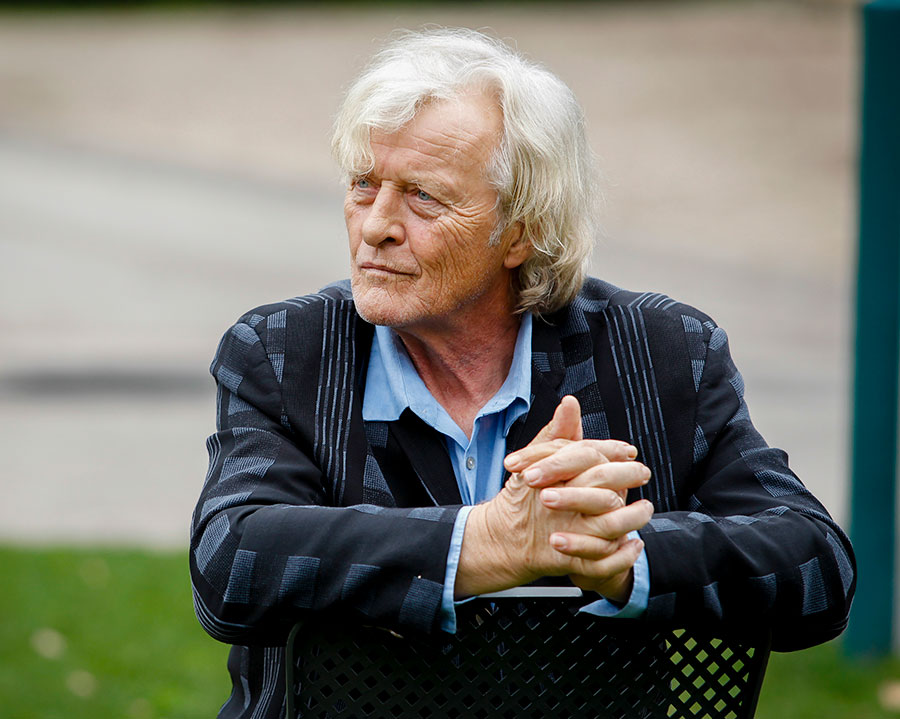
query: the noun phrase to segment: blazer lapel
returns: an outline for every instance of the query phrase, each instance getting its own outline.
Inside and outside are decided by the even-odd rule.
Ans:
[[[354,311],[354,336],[348,346],[353,348],[354,377],[353,396],[344,398],[349,406],[349,423],[346,465],[347,479],[335,500],[338,505],[355,505],[363,502],[364,473],[369,449],[362,412],[362,404],[369,353],[374,332],[374,327],[360,318]]]
[[[448,453],[438,433],[422,421],[408,408],[397,421],[386,423],[389,431],[396,440],[408,460],[425,491],[436,505],[461,505],[461,497]],[[362,407],[370,350],[374,335],[374,327],[356,315],[355,340],[355,396],[351,404],[351,411],[348,454],[348,480],[342,503],[351,504],[362,502],[362,491],[369,444],[365,428],[367,423],[362,419]],[[389,481],[385,488],[392,494]]]
[[[407,408],[397,421],[389,423],[389,427],[406,454],[417,476],[436,505],[460,505],[462,501],[450,458],[443,440],[438,433]]]

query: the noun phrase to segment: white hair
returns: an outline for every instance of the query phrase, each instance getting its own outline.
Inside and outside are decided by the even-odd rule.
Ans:
[[[490,240],[497,243],[507,227],[520,222],[524,238],[533,247],[531,255],[520,267],[515,281],[518,311],[548,314],[572,301],[583,284],[596,230],[597,191],[593,158],[585,137],[583,111],[570,89],[552,73],[516,53],[505,44],[482,33],[466,29],[441,29],[417,32],[401,31],[380,51],[350,87],[336,117],[332,142],[333,154],[348,179],[369,173],[375,165],[370,143],[371,130],[394,133],[410,122],[424,103],[433,100],[452,100],[473,89],[496,93],[503,115],[503,132],[500,145],[487,167],[488,178],[498,191],[499,222]]]

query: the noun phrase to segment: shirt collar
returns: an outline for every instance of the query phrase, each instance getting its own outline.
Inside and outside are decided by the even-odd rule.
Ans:
[[[430,393],[416,371],[399,337],[388,327],[376,326],[370,353],[362,412],[365,421],[396,421],[405,409],[409,408],[431,426],[449,436],[459,434],[460,430]],[[531,389],[532,317],[530,313],[525,313],[522,317],[509,373],[498,391],[479,412],[478,417],[505,410],[518,401],[524,403],[526,412],[530,406]],[[509,416],[503,434],[519,415]]]

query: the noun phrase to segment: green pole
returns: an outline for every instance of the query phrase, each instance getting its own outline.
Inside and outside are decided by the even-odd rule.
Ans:
[[[860,146],[859,248],[857,282],[852,466],[851,534],[858,559],[858,587],[845,646],[851,655],[876,657],[889,654],[892,648],[895,551],[895,511],[898,427],[898,376],[900,344],[900,0],[876,0],[863,8],[864,52]]]

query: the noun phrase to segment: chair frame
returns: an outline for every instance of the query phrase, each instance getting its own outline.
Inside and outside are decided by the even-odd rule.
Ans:
[[[663,627],[638,620],[604,619],[578,612],[580,589],[558,587],[526,587],[479,597],[457,607],[458,634],[402,635],[390,630],[320,616],[294,626],[286,644],[287,719],[301,716],[319,719],[374,717],[572,717],[672,719],[753,719],[770,651],[770,634],[756,632],[753,637],[715,636],[703,630]]]

